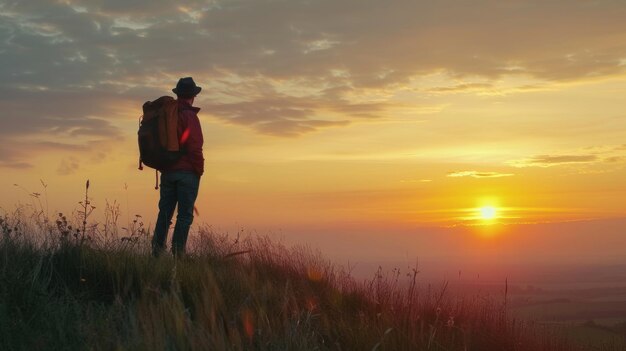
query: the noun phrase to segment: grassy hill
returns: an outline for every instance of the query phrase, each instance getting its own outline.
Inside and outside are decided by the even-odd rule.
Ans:
[[[480,296],[451,296],[444,287],[420,287],[418,270],[377,272],[370,281],[356,282],[345,272],[336,268],[320,255],[304,247],[289,248],[263,237],[234,238],[214,233],[205,227],[194,234],[190,256],[177,260],[170,257],[154,258],[149,255],[148,234],[137,217],[125,238],[117,235],[116,217],[106,216],[105,223],[79,223],[79,230],[62,214],[52,220],[35,211],[31,216],[19,211],[0,218],[0,350],[65,349],[128,350],[477,350],[493,351],[518,350],[578,350],[557,331],[514,319],[507,313],[505,299]]]

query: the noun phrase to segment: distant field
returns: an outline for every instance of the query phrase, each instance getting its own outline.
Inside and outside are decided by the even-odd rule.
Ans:
[[[512,303],[511,311],[520,318],[527,320],[533,320],[546,325],[551,325],[560,330],[571,340],[584,345],[595,346],[608,345],[614,349],[626,349],[626,299],[620,288],[606,288],[602,289],[561,292],[555,291],[515,295],[511,297]]]
[[[560,322],[564,322],[568,321],[577,322],[595,321],[600,319],[607,320],[615,320],[618,322],[626,321],[626,301],[565,301],[552,301],[538,302],[514,308],[515,313],[524,318],[545,321]]]
[[[593,326],[579,325],[569,325],[564,328],[563,331],[567,338],[581,345],[587,346],[591,348],[599,349],[603,346],[608,349],[621,350],[626,350],[626,343],[623,336],[613,331]]]

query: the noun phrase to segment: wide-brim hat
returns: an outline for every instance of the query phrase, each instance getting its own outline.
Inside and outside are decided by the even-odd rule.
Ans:
[[[186,77],[184,78],[180,78],[176,86],[172,91],[177,95],[182,96],[196,96],[202,89],[201,87],[197,86],[192,77]]]

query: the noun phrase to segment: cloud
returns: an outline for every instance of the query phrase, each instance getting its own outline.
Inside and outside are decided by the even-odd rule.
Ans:
[[[75,137],[81,144],[93,137],[115,139],[124,134],[118,127],[131,107],[169,92],[179,77],[191,75],[206,88],[198,100],[215,110],[210,113],[223,122],[249,127],[259,133],[281,136],[295,136],[325,128],[346,126],[366,118],[385,118],[401,107],[388,99],[410,81],[414,82],[438,72],[455,78],[478,77],[484,83],[465,83],[437,88],[440,93],[486,89],[503,75],[524,75],[544,82],[582,80],[624,72],[623,58],[626,54],[626,5],[615,1],[573,2],[567,0],[514,2],[487,0],[469,2],[453,1],[402,1],[391,4],[356,0],[335,1],[282,0],[229,1],[101,0],[31,1],[5,0],[0,5],[0,103],[3,107],[1,136],[15,139],[44,134],[57,137]],[[252,91],[264,85],[268,91]],[[367,103],[363,97],[375,96]]]
[[[36,157],[50,153],[66,155],[61,161],[59,168],[57,170],[59,174],[70,174],[72,170],[77,169],[77,162],[74,161],[80,159],[87,163],[92,164],[100,162],[108,156],[121,139],[96,139],[78,143],[61,142],[42,140],[18,140],[9,138],[5,144],[0,147],[0,168],[31,168],[34,166],[31,161]]]
[[[0,144],[0,168],[4,168],[23,169],[31,168],[33,165],[27,161],[23,151],[19,148],[15,148],[11,145],[5,142]]]
[[[624,156],[612,156],[606,158],[605,161],[609,163],[620,163],[626,161],[626,157]]]
[[[263,76],[269,79],[304,79],[308,82],[342,82],[361,88],[387,86],[405,82],[411,78],[443,70],[455,76],[474,75],[492,78],[508,74],[524,74],[547,80],[567,80],[605,75],[624,70],[620,60],[626,53],[623,17],[626,12],[625,6],[608,1],[572,3],[568,1],[509,3],[482,1],[467,3],[455,1],[406,1],[389,4],[364,3],[358,0],[313,2],[302,0],[276,1],[184,1],[173,3],[161,0],[111,1],[94,0],[41,3],[10,1],[2,6],[4,47],[3,60],[13,69],[1,72],[23,83],[44,87],[73,86],[97,86],[104,81],[117,81],[126,84],[152,84],[179,76],[192,70],[208,78],[234,72],[244,78]]]
[[[49,133],[61,136],[70,135],[74,136],[83,135],[117,137],[122,132],[113,124],[113,120],[118,119],[125,102],[123,97],[113,95],[109,93],[89,92],[82,91],[76,92],[42,92],[15,90],[0,87],[0,102],[5,108],[6,114],[2,116],[3,122],[3,127],[0,131],[0,135],[5,136],[20,134]],[[142,102],[136,102],[139,107]]]
[[[577,151],[564,154],[559,154],[549,155],[551,154],[537,155],[526,158],[507,161],[506,163],[512,166],[520,168],[527,167],[548,167],[566,165],[589,165],[605,163],[620,163],[626,160],[626,156],[624,153],[626,149],[625,145],[603,145],[588,147]]]
[[[69,158],[64,158],[61,162],[57,170],[57,174],[62,175],[69,175],[74,173],[80,168],[80,164],[78,160],[74,157],[67,157]]]
[[[463,83],[454,85],[429,88],[423,89],[424,93],[437,94],[450,94],[469,93],[482,96],[501,96],[519,93],[524,93],[542,91],[551,90],[555,89],[547,83],[535,84],[529,84],[509,86],[502,86],[495,83]]]
[[[593,163],[599,160],[598,155],[538,155],[526,159],[514,160],[506,162],[513,166],[521,168],[526,167],[548,167],[569,164]]]
[[[449,173],[446,175],[449,177],[463,177],[484,178],[496,178],[514,176],[514,174],[510,173],[489,172],[469,171],[457,171],[459,172],[455,172]]]
[[[493,87],[493,84],[487,83],[465,83],[463,84],[459,84],[452,86],[439,87],[428,89],[429,92],[440,93],[455,93],[472,91],[489,89]]]
[[[252,100],[229,103],[223,103],[215,102],[206,104],[205,110],[215,117],[228,123],[249,126],[260,133],[281,136],[294,136],[324,128],[349,125],[354,119],[367,119],[382,118],[392,111],[402,107],[395,107],[390,104],[373,102],[361,103],[352,103],[340,98],[330,98],[326,96],[317,96],[297,97],[285,95],[271,91],[260,97]],[[327,117],[321,120],[320,117]],[[337,116],[341,116],[339,120]]]
[[[291,120],[281,120],[277,121],[265,122],[255,125],[254,129],[262,133],[277,136],[295,136],[318,130],[325,127],[342,126],[350,123],[347,121],[334,121],[312,120],[297,121]]]
[[[34,166],[32,164],[25,162],[21,161],[1,160],[0,161],[0,168],[26,169],[31,168]]]

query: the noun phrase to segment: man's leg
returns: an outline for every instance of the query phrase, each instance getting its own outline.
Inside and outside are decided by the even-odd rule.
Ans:
[[[189,231],[191,225],[193,221],[193,212],[194,206],[198,193],[200,177],[194,173],[188,172],[181,172],[177,174],[177,189],[178,211],[176,223],[172,239],[172,253],[175,255],[184,254]]]
[[[157,258],[164,250],[168,232],[176,204],[177,200],[177,191],[176,184],[172,179],[172,174],[161,174],[159,212],[154,231],[154,235],[152,241],[152,247],[153,255]]]

